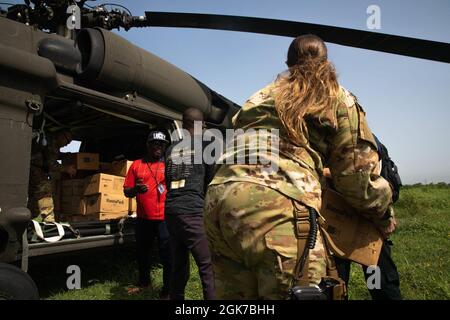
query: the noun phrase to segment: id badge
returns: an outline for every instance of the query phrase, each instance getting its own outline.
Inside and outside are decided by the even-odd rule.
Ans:
[[[165,191],[166,190],[164,185],[160,183],[159,185],[158,183],[157,189],[160,194],[163,194]]]

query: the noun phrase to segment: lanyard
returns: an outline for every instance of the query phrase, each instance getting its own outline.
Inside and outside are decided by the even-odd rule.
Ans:
[[[158,215],[160,215],[160,199],[161,195],[160,194],[159,187],[160,183],[158,183],[157,176],[160,164],[160,162],[158,162],[156,169],[156,173],[155,175],[152,169],[148,162],[146,163],[151,175],[153,178],[156,184],[156,189],[158,190],[157,195],[157,199],[156,204]]]
[[[156,170],[156,174],[154,174],[149,163],[146,163],[149,170],[151,174],[151,175],[155,181],[157,187],[159,183],[157,179],[158,170],[159,170],[160,163],[158,161],[158,164]]]

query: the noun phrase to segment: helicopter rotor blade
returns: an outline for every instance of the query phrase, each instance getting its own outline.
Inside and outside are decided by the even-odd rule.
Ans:
[[[145,26],[160,27],[194,28],[224,30],[256,33],[279,36],[294,37],[303,34],[315,34],[327,42],[353,47],[395,54],[441,62],[450,63],[450,44],[446,43],[386,34],[353,29],[331,26],[300,22],[249,17],[207,14],[162,12],[152,12],[146,11],[146,20],[138,22],[137,26],[141,27]]]

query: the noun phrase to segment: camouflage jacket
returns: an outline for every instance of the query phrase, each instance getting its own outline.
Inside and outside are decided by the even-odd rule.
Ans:
[[[31,156],[31,166],[37,167],[41,169],[45,172],[51,175],[58,175],[62,170],[63,166],[58,161],[61,157],[60,151],[52,137],[48,137],[48,141],[46,146],[43,146],[39,143],[33,141]]]
[[[354,96],[342,87],[335,105],[320,114],[305,114],[304,142],[299,145],[293,144],[288,138],[275,108],[274,94],[275,84],[271,83],[251,97],[233,119],[234,129],[279,129],[279,155],[269,155],[270,160],[276,162],[278,171],[270,172],[267,165],[242,163],[238,164],[220,164],[211,185],[235,181],[245,181],[262,185],[275,189],[287,196],[319,211],[321,206],[321,180],[323,168],[329,166],[332,176],[335,189],[341,193],[350,205],[375,222],[379,222],[391,203],[392,192],[388,182],[379,175],[379,162],[376,143],[366,121],[364,112]],[[231,153],[237,154],[240,150],[236,148]],[[248,149],[250,145],[246,144],[244,148]]]

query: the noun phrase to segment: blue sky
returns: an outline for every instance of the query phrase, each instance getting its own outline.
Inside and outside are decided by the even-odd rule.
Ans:
[[[429,61],[329,44],[329,58],[336,66],[341,84],[356,94],[365,109],[370,127],[388,147],[391,155],[398,165],[404,183],[450,181],[450,131],[447,126],[450,119],[450,64]],[[284,61],[291,38],[212,30],[161,28],[148,28],[120,32],[120,34],[135,44],[178,66],[228,98],[241,104],[254,92],[274,79],[277,74],[285,69]],[[450,0],[418,1],[378,1],[374,0],[322,1],[271,1],[241,0],[213,1],[199,0],[139,1],[111,1],[128,7],[134,15],[143,15],[145,10],[183,12],[210,13],[249,16],[301,21],[366,30],[367,6],[377,4],[381,10],[381,32],[450,43]],[[96,2],[88,2],[91,6]]]

